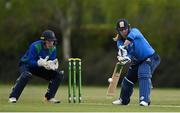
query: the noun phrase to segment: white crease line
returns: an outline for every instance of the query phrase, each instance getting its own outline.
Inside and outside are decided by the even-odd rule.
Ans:
[[[149,106],[156,107],[173,107],[180,108],[180,106],[174,105],[151,105]]]
[[[176,108],[180,108],[180,106],[176,105],[150,105],[150,107],[169,107]],[[82,103],[80,104],[91,105],[97,105],[102,106],[103,105],[108,106],[112,106],[112,104],[108,104],[98,103]],[[134,105],[138,106],[138,104],[130,104],[127,106],[130,106]],[[116,106],[118,105],[113,105]]]

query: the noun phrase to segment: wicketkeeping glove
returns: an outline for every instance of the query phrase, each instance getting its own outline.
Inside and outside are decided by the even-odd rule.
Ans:
[[[47,61],[47,66],[44,68],[47,68],[49,70],[54,70],[58,69],[59,63],[58,64],[58,59],[54,59],[56,60],[51,60]]]
[[[45,66],[47,61],[49,58],[49,56],[45,56],[47,57],[45,58],[44,59],[40,57],[40,58],[37,62],[38,66],[40,67],[44,67]]]

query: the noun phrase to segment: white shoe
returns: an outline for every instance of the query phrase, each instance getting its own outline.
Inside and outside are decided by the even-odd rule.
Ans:
[[[16,103],[17,99],[14,97],[10,97],[12,98],[9,98],[8,102],[11,103]]]
[[[146,101],[141,101],[140,104],[140,106],[149,106],[149,103],[145,102]]]
[[[56,103],[60,103],[60,101],[55,99],[56,98],[52,98],[46,101],[49,101],[47,102]]]
[[[113,100],[112,104],[117,105],[122,105],[122,100],[120,99],[118,99],[114,101]]]

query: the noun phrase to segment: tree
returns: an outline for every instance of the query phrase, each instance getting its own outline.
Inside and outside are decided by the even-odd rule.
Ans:
[[[55,19],[59,24],[59,28],[60,28],[62,32],[63,44],[63,53],[64,59],[70,58],[71,56],[71,34],[73,27],[81,26],[79,24],[82,22],[78,21],[81,20],[80,17],[82,15],[79,15],[81,10],[80,11],[81,6],[80,5],[81,1],[79,0],[67,0],[69,1],[64,2],[66,1],[62,2],[64,3],[63,9],[62,6],[60,9],[60,3],[55,3],[55,11],[54,15]],[[77,23],[79,23],[78,26]]]

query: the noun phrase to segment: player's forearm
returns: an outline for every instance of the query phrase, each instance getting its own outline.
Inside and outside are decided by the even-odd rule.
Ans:
[[[123,45],[124,46],[128,46],[131,42],[132,41],[126,40],[125,41]]]

